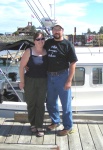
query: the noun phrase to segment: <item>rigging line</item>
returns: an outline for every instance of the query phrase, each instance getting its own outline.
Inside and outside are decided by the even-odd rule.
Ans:
[[[8,67],[7,70],[7,72],[12,65],[13,63],[13,61],[15,61],[17,54],[21,51],[19,50],[23,47],[24,43],[22,43],[19,48],[17,52],[15,54],[13,58],[12,54],[8,51],[10,50],[7,50],[12,59],[12,61]]]
[[[35,0],[32,0],[35,5],[39,11],[41,13],[43,17],[45,17],[38,7],[34,1]]]
[[[31,4],[28,0],[25,0],[27,4],[36,17],[40,23],[41,23],[40,19],[38,15],[34,9]]]
[[[38,1],[39,3],[46,14],[52,23],[53,25],[53,22],[47,13],[39,0]]]
[[[45,29],[46,33],[51,37],[53,37],[51,35],[45,27]]]
[[[44,28],[44,29],[48,35],[50,35],[45,26],[43,22],[42,22],[40,18],[34,9],[31,4],[28,0],[25,0],[27,4],[36,17],[40,23]]]
[[[31,4],[28,0],[25,0],[27,4],[36,17],[37,19],[40,23],[40,24],[44,26],[42,21],[40,19],[38,15],[34,9]]]

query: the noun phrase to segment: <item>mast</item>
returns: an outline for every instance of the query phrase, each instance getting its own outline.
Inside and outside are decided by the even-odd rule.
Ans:
[[[76,38],[76,27],[74,27],[74,32],[73,39],[73,43],[75,46]]]
[[[55,19],[55,0],[54,1],[54,21]]]

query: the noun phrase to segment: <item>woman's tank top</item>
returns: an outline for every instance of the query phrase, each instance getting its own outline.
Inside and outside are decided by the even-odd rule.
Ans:
[[[25,74],[26,76],[34,78],[46,78],[47,76],[47,55],[39,56],[37,56],[33,55],[32,50],[30,47],[30,57],[28,63],[27,62],[27,67],[29,67],[29,69]]]

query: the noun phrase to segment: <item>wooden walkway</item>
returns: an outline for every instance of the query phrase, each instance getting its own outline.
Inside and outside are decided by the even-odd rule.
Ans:
[[[45,135],[42,137],[36,137],[36,135],[31,133],[29,123],[17,122],[13,119],[15,118],[0,118],[0,150],[103,150],[103,120],[101,121],[95,121],[91,120],[85,121],[87,120],[75,120],[74,118],[74,125],[75,133],[70,134],[65,136],[57,136],[58,131],[62,129],[63,128],[61,124],[55,131],[49,132],[45,130]],[[50,119],[45,119],[44,122],[44,127],[46,128],[49,123],[50,125]]]

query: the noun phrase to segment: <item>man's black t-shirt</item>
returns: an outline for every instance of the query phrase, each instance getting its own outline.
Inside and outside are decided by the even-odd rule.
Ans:
[[[75,62],[77,61],[77,57],[75,53],[75,50],[73,46],[69,41],[65,39],[61,41],[56,41],[53,39],[48,39],[45,43],[44,47],[47,51],[48,57],[48,71],[51,72],[56,72],[64,69],[68,69],[69,67],[69,63]]]

